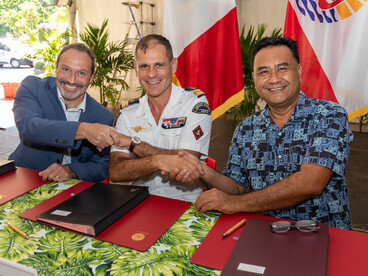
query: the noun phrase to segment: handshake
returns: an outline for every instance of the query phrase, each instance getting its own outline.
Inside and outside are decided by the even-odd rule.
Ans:
[[[204,166],[199,159],[199,155],[193,152],[191,153],[185,150],[161,150],[145,144],[144,155],[136,154],[141,157],[151,156],[154,167],[161,171],[161,175],[167,175],[172,179],[185,183],[191,183],[200,178],[204,173]],[[91,143],[96,146],[99,151],[101,151],[105,148],[114,145],[120,147],[124,147],[129,148],[131,141],[131,137],[125,135],[117,132],[114,128],[106,125],[91,123],[80,123],[76,135],[76,139],[86,139]]]
[[[89,123],[81,122],[78,128],[75,136],[75,140],[79,140],[84,139],[88,140],[91,144],[95,145],[100,152],[105,148],[114,145],[122,147],[128,142],[130,145],[131,138],[117,132],[114,127],[97,123]]]

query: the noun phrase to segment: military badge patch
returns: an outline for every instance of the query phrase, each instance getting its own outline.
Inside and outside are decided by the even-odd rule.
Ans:
[[[198,125],[193,131],[193,133],[197,141],[200,137],[202,137],[204,133],[203,132],[200,126]]]
[[[164,119],[162,122],[162,128],[167,129],[176,128],[180,128],[184,126],[186,122],[186,117],[178,117],[176,118],[172,118]]]
[[[193,113],[204,114],[211,115],[211,111],[208,104],[204,102],[199,102],[201,103],[197,103],[193,108],[192,111]]]

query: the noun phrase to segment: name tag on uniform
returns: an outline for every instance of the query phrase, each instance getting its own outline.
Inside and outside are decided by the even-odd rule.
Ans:
[[[176,118],[172,118],[164,119],[162,122],[162,128],[167,129],[176,128],[180,128],[184,126],[186,122],[187,117],[178,117]]]

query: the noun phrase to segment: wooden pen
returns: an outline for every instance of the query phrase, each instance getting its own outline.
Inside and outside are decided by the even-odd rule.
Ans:
[[[19,229],[14,225],[10,222],[8,222],[8,226],[18,233],[19,234],[25,238],[28,239],[28,234],[27,234]]]
[[[222,235],[222,239],[223,238],[229,235],[234,231],[241,226],[247,222],[245,221],[247,220],[243,219],[242,220],[228,230]]]

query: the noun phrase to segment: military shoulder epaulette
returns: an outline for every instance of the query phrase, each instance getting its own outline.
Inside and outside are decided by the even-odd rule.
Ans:
[[[199,89],[190,87],[186,87],[185,90],[186,91],[191,91],[199,98],[206,95],[205,94],[205,93]]]
[[[126,107],[140,102],[139,101],[140,98],[135,98],[133,99],[132,99],[124,103],[120,106],[120,109],[122,109]]]

